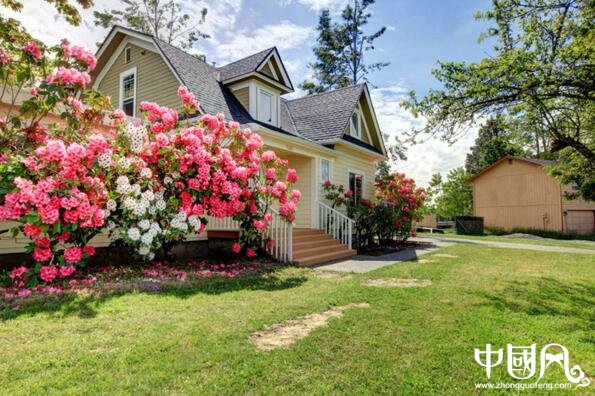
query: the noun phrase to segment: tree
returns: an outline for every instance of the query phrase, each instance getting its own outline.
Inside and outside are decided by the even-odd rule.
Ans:
[[[375,175],[376,178],[384,178],[389,176],[391,172],[391,169],[390,164],[387,160],[383,160],[385,161],[378,162],[376,166],[376,170]]]
[[[493,0],[492,10],[477,14],[477,18],[493,22],[493,26],[480,36],[480,40],[488,38],[495,40],[494,53],[477,63],[453,62],[440,62],[433,73],[443,88],[430,90],[428,94],[419,101],[413,92],[410,99],[403,104],[417,116],[422,116],[428,120],[424,128],[412,132],[412,138],[421,133],[441,136],[445,141],[453,142],[484,117],[504,112],[513,119],[525,119],[531,117],[536,120],[535,129],[541,132],[536,133],[534,141],[545,140],[550,145],[549,149],[555,153],[566,148],[582,156],[590,164],[595,163],[595,151],[593,144],[595,137],[593,110],[595,106],[595,3],[591,0]]]
[[[71,4],[69,0],[45,0],[46,2],[54,5],[59,14],[63,15],[70,24],[77,26],[81,24],[81,17],[79,12],[75,5]],[[14,11],[20,12],[23,8],[23,2],[20,0],[0,0],[0,5],[4,6]],[[73,0],[72,3],[75,3],[86,9],[90,8],[93,4],[93,0]],[[31,2],[28,0],[28,4]]]
[[[371,34],[366,34],[363,29],[372,15],[366,10],[370,5],[374,4],[376,0],[351,0],[343,10],[341,23],[333,23],[328,8],[322,11],[317,29],[319,34],[314,52],[317,60],[309,65],[313,72],[315,81],[304,81],[299,87],[311,93],[317,93],[352,85],[362,82],[369,82],[368,76],[371,72],[381,69],[389,64],[385,62],[367,63],[364,60],[366,52],[374,50],[374,41],[385,33],[386,26]]]
[[[199,16],[192,16],[183,12],[179,3],[175,0],[120,0],[126,8],[100,11],[94,11],[95,25],[109,28],[117,24],[124,24],[136,30],[144,32],[183,49],[192,48],[195,42],[202,38],[209,38],[209,36],[197,28],[204,23],[207,13],[207,9],[203,8]]]
[[[471,174],[465,171],[463,167],[450,170],[444,182],[441,178],[434,175],[432,179],[436,176],[435,181],[439,183],[436,190],[437,194],[434,198],[435,212],[438,217],[447,219],[451,219],[457,216],[462,216],[471,215],[473,211],[473,190],[470,181]]]
[[[480,128],[478,137],[467,155],[465,167],[467,171],[473,174],[490,165],[507,155],[518,156],[523,155],[524,151],[514,132],[510,130],[504,122],[503,117],[492,117]]]

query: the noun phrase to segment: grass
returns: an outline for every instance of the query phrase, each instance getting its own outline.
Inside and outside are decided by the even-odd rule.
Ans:
[[[595,250],[595,242],[579,240],[563,240],[537,239],[519,238],[507,237],[499,235],[492,235],[488,234],[484,235],[471,235],[457,234],[454,230],[445,230],[445,234],[433,234],[423,233],[417,234],[421,237],[451,238],[490,241],[526,244],[534,245],[551,246],[570,247]]]
[[[193,288],[172,287],[157,294],[134,293],[100,297],[73,297],[0,312],[0,389],[2,394],[239,394],[368,394],[387,393],[410,394],[475,394],[474,382],[486,382],[485,371],[474,362],[473,349],[489,343],[495,346],[561,343],[569,349],[572,361],[592,377],[595,370],[594,326],[595,316],[595,268],[592,255],[575,255],[457,245],[441,250],[458,258],[424,256],[431,263],[408,263],[386,267],[371,273],[332,279],[318,278],[308,269],[283,268],[272,276],[210,281]],[[369,302],[370,308],[347,310],[342,318],[331,320],[328,327],[319,328],[289,348],[260,353],[247,339],[252,332],[295,317],[354,302]],[[388,277],[430,279],[433,284],[425,288],[385,289],[361,286],[362,279]],[[491,382],[513,382],[502,365],[493,370]],[[561,370],[550,368],[542,382],[567,382]]]

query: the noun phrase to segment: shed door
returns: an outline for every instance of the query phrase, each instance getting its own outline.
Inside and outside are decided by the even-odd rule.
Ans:
[[[583,210],[568,210],[566,216],[566,228],[567,232],[573,232],[579,234],[589,234],[595,232],[595,211]]]

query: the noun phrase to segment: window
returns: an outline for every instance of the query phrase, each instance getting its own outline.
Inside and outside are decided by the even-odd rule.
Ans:
[[[124,112],[127,116],[134,117],[135,113],[136,91],[136,68],[123,72],[120,76],[120,107]]]
[[[353,203],[357,204],[362,201],[363,176],[359,174],[349,172],[349,189],[353,194]]]
[[[259,90],[258,113],[258,120],[269,123],[273,123],[274,110],[273,105],[273,95],[263,90]]]
[[[351,131],[351,135],[355,137],[360,138],[360,131],[359,118],[359,114],[357,111],[352,114],[350,124]]]
[[[321,159],[321,182],[323,182],[330,181],[331,177],[330,176],[330,161],[323,159]]]
[[[132,59],[131,48],[129,47],[128,46],[125,50],[125,63],[129,63]]]

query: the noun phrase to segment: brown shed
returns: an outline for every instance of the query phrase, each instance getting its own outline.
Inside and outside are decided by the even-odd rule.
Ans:
[[[564,197],[564,191],[572,191],[571,187],[563,186],[554,178],[548,175],[545,165],[554,165],[553,161],[508,156],[502,158],[490,166],[484,169],[472,177],[474,214],[484,218],[485,227],[509,230],[516,228],[530,228],[581,234],[589,234],[595,232],[595,202],[586,201],[581,199],[569,200]]]

